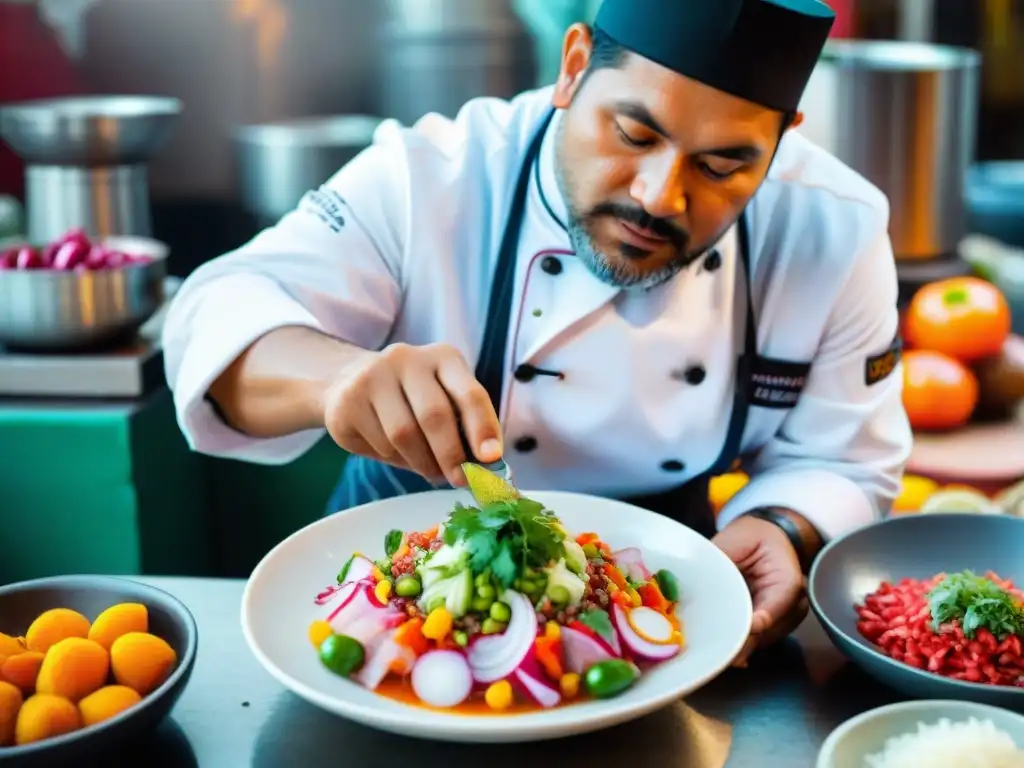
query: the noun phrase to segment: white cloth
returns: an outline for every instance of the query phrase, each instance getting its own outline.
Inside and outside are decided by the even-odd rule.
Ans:
[[[388,121],[378,131],[373,144],[279,222],[242,247],[198,268],[181,287],[168,314],[163,338],[167,371],[181,428],[195,451],[265,463],[288,463],[310,448],[324,433],[316,431],[270,440],[249,438],[226,427],[203,399],[208,386],[245,347],[271,330],[288,324],[312,327],[373,350],[394,342],[453,344],[473,365],[478,357],[501,235],[520,164],[534,130],[551,102],[548,88],[507,101],[472,100],[453,121],[432,114],[410,129]],[[744,336],[745,288],[734,229],[717,245],[723,266],[709,271],[701,260],[653,291],[614,289],[597,280],[571,253],[555,176],[550,130],[531,186],[520,244],[501,414],[508,457],[523,489],[561,489],[613,496],[658,493],[707,471],[722,449],[732,407],[736,361]],[[909,452],[912,435],[901,403],[902,369],[869,386],[865,371],[869,358],[888,350],[898,330],[896,270],[887,233],[888,204],[881,192],[827,153],[792,131],[783,140],[771,171],[747,209],[759,352],[768,358],[812,364],[805,388],[794,409],[751,407],[742,451],[757,453],[752,482],[721,512],[720,526],[757,506],[776,505],[795,509],[832,537],[888,512]],[[565,374],[563,379],[540,377],[522,383],[510,375],[523,362]],[[690,384],[679,373],[699,364],[707,373],[702,383]],[[534,451],[516,452],[524,436],[535,439]],[[547,270],[552,253],[563,268],[556,275]]]

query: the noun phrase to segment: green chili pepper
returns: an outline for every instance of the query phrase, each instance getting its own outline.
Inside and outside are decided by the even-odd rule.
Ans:
[[[320,657],[323,664],[331,671],[340,676],[347,677],[360,668],[365,660],[365,652],[363,647],[358,641],[351,637],[342,635],[331,635],[323,641],[320,647]]]
[[[352,555],[344,565],[340,571],[337,576],[337,584],[343,584],[355,559],[356,555]]]
[[[654,575],[662,595],[671,602],[676,602],[680,599],[681,591],[678,581],[673,573],[667,570],[661,569]]]
[[[635,683],[639,675],[637,668],[629,662],[619,659],[610,659],[592,665],[585,674],[585,681],[588,692],[596,698],[602,699],[613,697],[623,692]]]

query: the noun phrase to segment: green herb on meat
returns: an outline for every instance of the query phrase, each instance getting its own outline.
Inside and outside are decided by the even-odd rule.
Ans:
[[[957,618],[966,637],[973,638],[979,629],[986,628],[1000,640],[1011,634],[1016,634],[1024,637],[1024,606],[1011,594],[987,578],[977,576],[969,570],[948,576],[927,594],[934,627],[937,631],[941,625]]]
[[[458,504],[450,514],[444,528],[444,543],[451,546],[458,542],[464,542],[470,557],[470,567],[474,573],[481,573],[488,567],[504,587],[511,585],[518,573],[528,567],[543,567],[552,561],[564,556],[563,535],[559,530],[556,517],[537,502],[527,499],[519,499],[485,505],[479,509]]]
[[[385,539],[385,553],[388,558],[392,557],[394,554],[401,546],[404,536],[403,532],[401,530],[393,529],[386,534]]]
[[[579,621],[596,633],[600,637],[609,643],[614,642],[615,632],[610,618],[607,612],[599,609],[592,609],[580,615]]]

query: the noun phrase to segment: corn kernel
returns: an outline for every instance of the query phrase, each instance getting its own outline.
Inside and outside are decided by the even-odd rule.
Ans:
[[[381,571],[378,567],[374,566],[372,572],[373,579],[376,581],[383,581],[387,579],[386,575]]]
[[[331,627],[326,621],[313,621],[310,626],[308,632],[309,639],[315,648],[319,649],[325,640],[334,633]]]
[[[512,688],[509,682],[505,680],[501,680],[490,685],[485,692],[485,701],[490,708],[497,710],[503,710],[508,708],[513,703],[513,695]]]
[[[422,633],[426,638],[437,641],[446,637],[452,631],[453,617],[444,607],[439,607],[430,612],[421,629]]]
[[[606,585],[605,589],[608,594],[611,595],[619,592],[619,587],[614,583],[609,581]]]
[[[387,580],[381,580],[376,585],[374,589],[375,596],[380,603],[387,603],[390,599],[392,587],[391,582]]]
[[[561,637],[561,630],[560,625],[553,621],[548,621],[545,626],[545,635],[548,639],[557,640]]]
[[[632,588],[627,589],[627,593],[632,603],[633,607],[640,607],[642,604],[642,599],[638,592]]]
[[[568,699],[576,697],[578,695],[580,684],[580,678],[579,674],[573,673],[567,673],[562,676],[559,682],[561,691],[564,697]]]

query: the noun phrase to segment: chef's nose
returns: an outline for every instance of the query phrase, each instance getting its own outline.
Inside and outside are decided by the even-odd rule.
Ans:
[[[630,194],[644,209],[650,215],[657,218],[670,219],[684,214],[688,205],[683,180],[683,159],[675,154],[666,154],[661,156],[648,158],[639,171],[630,190]]]

